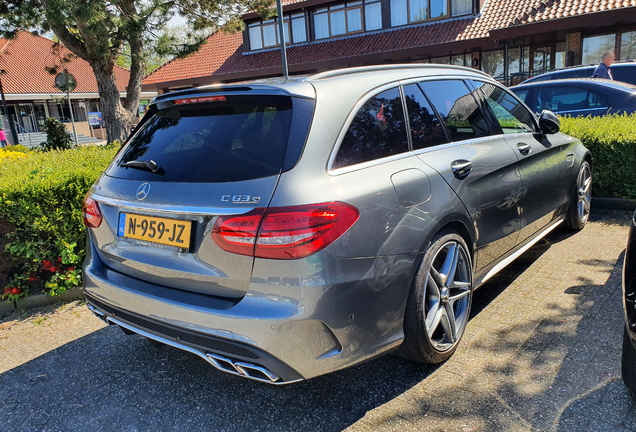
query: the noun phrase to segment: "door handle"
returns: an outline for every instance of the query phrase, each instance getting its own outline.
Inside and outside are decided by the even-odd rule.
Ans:
[[[531,153],[532,147],[530,144],[522,143],[522,142],[517,144],[517,147],[519,151],[522,155],[527,155]]]
[[[455,177],[462,179],[466,177],[472,170],[473,167],[471,162],[467,160],[456,160],[451,163],[451,169]]]

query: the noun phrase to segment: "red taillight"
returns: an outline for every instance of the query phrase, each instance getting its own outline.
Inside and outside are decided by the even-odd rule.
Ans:
[[[91,198],[86,196],[83,206],[83,218],[85,226],[89,228],[98,228],[102,221],[102,215],[98,203]]]
[[[205,97],[195,97],[180,99],[175,100],[174,103],[178,105],[195,103],[214,102],[226,101],[225,96],[209,96]]]
[[[263,258],[280,259],[294,259],[306,257],[323,249],[332,243],[349,229],[358,220],[359,212],[355,207],[343,203],[336,202],[332,203],[316,204],[303,206],[262,209],[257,209],[244,215],[219,217],[212,231],[212,238],[222,249],[235,253]]]

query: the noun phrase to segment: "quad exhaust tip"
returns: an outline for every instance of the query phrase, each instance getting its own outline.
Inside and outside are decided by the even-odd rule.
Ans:
[[[270,383],[277,383],[281,378],[263,367],[243,362],[234,362],[231,360],[215,354],[206,353],[207,360],[216,368],[224,372],[249,378],[259,381]]]
[[[204,353],[192,348],[168,340],[146,332],[140,329],[133,328],[112,317],[108,317],[101,311],[89,304],[86,306],[95,316],[108,324],[116,324],[127,334],[140,334],[155,343],[169,345],[186,351],[204,358],[217,369],[223,372],[240,376],[262,382],[272,384],[289,384],[301,380],[287,381],[282,381],[281,378],[264,367],[240,361],[236,362],[232,360],[216,354]]]

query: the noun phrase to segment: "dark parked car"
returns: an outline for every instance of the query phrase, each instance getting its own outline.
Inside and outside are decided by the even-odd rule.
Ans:
[[[636,111],[636,86],[609,80],[597,79],[563,79],[565,80],[545,81],[514,86],[510,89],[537,114],[547,109],[561,115],[582,116],[600,116],[613,113],[632,113]]]
[[[84,270],[84,289],[90,310],[109,323],[196,355],[225,372],[277,385],[326,374],[393,351],[416,362],[439,363],[449,358],[458,346],[468,323],[473,291],[560,224],[580,230],[588,220],[591,182],[590,152],[577,140],[560,132],[557,116],[547,111],[538,119],[513,95],[487,75],[470,69],[438,65],[388,65],[326,72],[310,77],[192,89],[157,96],[138,129],[88,194],[83,211],[90,240]]]
[[[598,65],[591,65],[587,66],[579,66],[556,70],[539,75],[528,79],[522,84],[544,81],[563,79],[580,78],[592,78],[595,70]],[[636,62],[632,61],[626,62],[617,62],[612,65],[610,69],[613,76],[614,80],[636,85]]]
[[[636,213],[635,213],[630,227],[627,246],[624,259],[623,276],[623,304],[626,324],[624,330],[622,350],[622,374],[623,380],[626,385],[631,391],[636,392]]]

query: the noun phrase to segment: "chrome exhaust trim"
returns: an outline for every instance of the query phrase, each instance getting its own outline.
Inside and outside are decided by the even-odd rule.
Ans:
[[[261,366],[258,366],[243,362],[234,362],[231,360],[215,354],[208,353],[207,356],[210,363],[218,369],[225,372],[236,375],[240,375],[255,380],[268,383],[277,383],[281,378]]]
[[[196,355],[207,361],[217,369],[223,372],[270,384],[278,385],[289,384],[302,381],[302,379],[287,381],[282,381],[279,377],[268,370],[264,367],[242,362],[236,362],[218,355],[204,352],[186,345],[181,344],[134,327],[115,318],[110,316],[106,316],[95,308],[89,305],[89,309],[97,316],[101,318],[100,315],[104,316],[103,320],[109,324],[113,324],[150,339]]]
[[[98,318],[104,321],[106,321],[106,319],[105,314],[91,305],[89,304],[87,304],[88,309]]]

